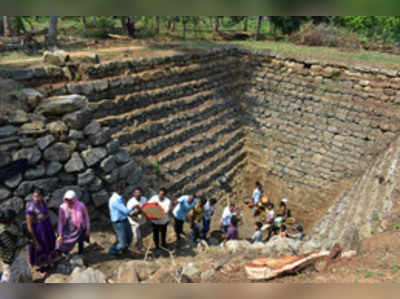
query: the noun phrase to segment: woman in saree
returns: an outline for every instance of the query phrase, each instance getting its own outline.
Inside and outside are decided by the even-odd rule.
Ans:
[[[84,241],[89,241],[90,231],[90,222],[87,210],[84,204],[78,200],[76,193],[71,190],[65,193],[64,198],[64,203],[59,207],[58,224],[58,237],[56,243],[56,248],[61,252],[68,254],[74,247],[77,242],[79,245],[79,254],[83,254],[83,245]]]
[[[54,263],[59,257],[59,256],[55,248],[56,239],[54,230],[51,224],[46,202],[44,199],[44,193],[41,188],[35,187],[33,194],[33,199],[27,204],[26,211],[26,216],[27,226],[32,238],[31,244],[29,246],[29,261],[32,266],[39,268],[39,272],[45,275],[48,269],[48,266]]]

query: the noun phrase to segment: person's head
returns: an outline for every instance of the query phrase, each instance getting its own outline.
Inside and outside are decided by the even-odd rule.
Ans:
[[[158,196],[160,200],[163,200],[165,198],[167,191],[165,188],[161,188],[159,191]]]
[[[64,196],[64,201],[68,206],[68,207],[72,208],[77,200],[78,200],[77,197],[76,193],[72,190],[70,190],[66,192]]]
[[[16,218],[17,214],[16,213],[13,209],[9,209],[1,211],[0,212],[0,223],[5,224],[10,224],[14,222]]]
[[[207,202],[208,201],[204,198],[200,198],[200,199],[199,203],[202,208]]]
[[[258,181],[257,180],[255,184],[256,188],[257,188],[261,189],[262,187],[261,183]]]
[[[260,230],[262,228],[263,224],[261,222],[257,221],[255,224],[255,226],[256,230]]]
[[[238,223],[239,219],[235,216],[231,217],[231,222],[230,222],[232,226],[235,226],[236,227]]]
[[[126,187],[124,183],[120,183],[117,187],[116,189],[116,193],[120,195],[122,195],[125,190],[125,186]]]
[[[285,198],[283,198],[280,203],[280,206],[285,206],[286,207],[288,200]]]
[[[35,187],[33,191],[33,196],[32,194],[33,201],[37,202],[41,202],[42,201],[44,197],[44,193],[43,189],[39,187]]]
[[[298,231],[296,232],[303,233],[303,227],[300,225],[298,225],[296,229]]]
[[[196,197],[195,193],[193,193],[189,195],[189,202],[192,203]]]
[[[229,210],[232,212],[234,212],[235,208],[235,204],[234,203],[230,203],[229,206]]]
[[[210,199],[210,205],[213,206],[215,205],[217,201],[215,200],[217,199],[214,198]]]
[[[140,199],[140,196],[141,198],[143,192],[141,188],[140,187],[136,187],[134,190],[133,196],[138,199]]]
[[[272,202],[268,202],[267,204],[267,208],[270,210],[274,209],[274,204]]]
[[[280,231],[282,232],[286,232],[287,228],[285,224],[281,224]]]

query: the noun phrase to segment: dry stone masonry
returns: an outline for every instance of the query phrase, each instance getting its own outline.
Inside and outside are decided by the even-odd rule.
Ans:
[[[248,195],[256,178],[263,180],[274,196],[296,194],[295,190],[301,190],[302,197],[292,198],[295,208],[308,211],[313,221],[318,220],[337,197],[347,201],[342,192],[359,180],[396,138],[400,131],[400,76],[398,71],[336,64],[285,57],[270,53],[225,46],[212,50],[157,58],[74,64],[66,60],[60,65],[21,70],[0,70],[2,85],[9,88],[2,95],[7,106],[18,100],[19,105],[0,118],[0,166],[17,159],[26,158],[37,167],[8,179],[0,187],[0,200],[2,205],[12,205],[22,210],[34,184],[43,186],[50,198],[50,206],[55,209],[62,199],[62,194],[68,187],[76,190],[90,207],[90,212],[98,215],[116,184],[124,180],[131,186],[148,183],[143,177],[143,167],[151,166],[156,174],[166,179],[172,192],[177,194],[192,191],[207,195],[218,190],[218,178],[224,174],[239,200]],[[352,210],[356,219],[362,214],[369,220],[370,210],[363,210],[359,207]],[[337,235],[328,237],[322,232],[325,224],[320,224],[321,238],[334,239]],[[358,201],[355,192],[349,201]]]

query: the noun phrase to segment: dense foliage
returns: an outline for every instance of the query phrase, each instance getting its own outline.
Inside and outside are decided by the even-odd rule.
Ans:
[[[244,32],[257,33],[256,38],[258,39],[263,36],[286,36],[300,32],[303,24],[312,24],[316,26],[323,24],[334,27],[336,31],[344,30],[358,34],[363,39],[387,41],[398,45],[400,41],[400,16],[267,16],[263,17],[253,16],[147,16],[124,17],[113,16],[89,16],[87,17],[60,17],[62,24],[70,24],[70,30],[69,34],[73,34],[88,37],[106,38],[109,33],[116,33],[129,34],[133,37],[153,37],[173,32],[181,32],[181,36],[186,38],[190,32],[194,33],[193,38],[204,38],[203,34],[222,32]],[[49,25],[49,17],[43,16],[19,16],[15,17],[7,17],[4,22],[1,16],[0,31],[4,36],[6,28],[10,30],[7,35],[20,35],[33,30],[46,30]],[[138,28],[137,36],[134,32]],[[124,26],[131,26],[129,29]]]

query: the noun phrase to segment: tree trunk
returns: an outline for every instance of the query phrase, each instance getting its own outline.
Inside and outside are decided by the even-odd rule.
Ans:
[[[156,34],[159,34],[160,32],[160,16],[157,16],[155,17],[156,21],[156,31],[155,29]]]
[[[122,29],[122,31],[124,34],[128,34],[127,22],[126,21],[127,17],[125,16],[120,16],[121,25]]]
[[[261,28],[262,24],[263,16],[258,16],[257,27],[256,40],[259,40],[261,38],[260,34],[261,32]]]
[[[17,16],[19,17],[15,17],[15,20],[16,30],[15,30],[17,34],[26,33],[26,29],[23,21],[23,17],[21,16]]]
[[[47,38],[47,48],[52,47],[56,45],[57,35],[57,31],[58,17],[56,16],[52,16],[50,17],[49,26],[49,30]]]
[[[248,30],[248,17],[247,15],[244,19],[244,29],[243,29],[246,33]]]
[[[12,35],[12,34],[11,17],[7,16],[3,16],[3,22],[4,36],[11,37]]]
[[[127,17],[127,21],[126,25],[127,31],[130,37],[135,38],[136,38],[136,16],[129,16],[131,17]]]
[[[170,31],[172,23],[172,17],[170,16],[166,17],[168,18],[167,21],[166,27],[167,31]]]
[[[176,24],[179,19],[179,17],[174,16],[173,18],[171,31],[174,32],[175,32],[176,28]]]
[[[89,28],[88,27],[88,25],[87,21],[86,16],[82,16],[81,19],[85,29]]]
[[[215,16],[215,20],[214,33],[217,33],[219,30],[220,17],[218,15],[216,18]]]
[[[182,18],[183,28],[183,39],[186,39],[186,34],[187,28],[188,18],[187,16],[183,16]]]

